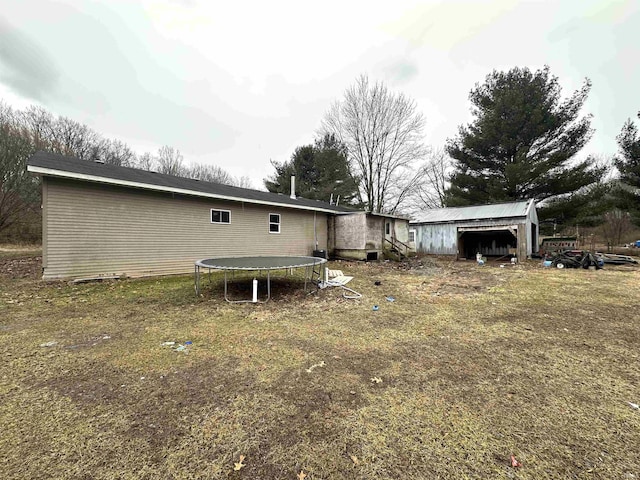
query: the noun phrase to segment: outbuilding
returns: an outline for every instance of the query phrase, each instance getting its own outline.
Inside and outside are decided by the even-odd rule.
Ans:
[[[478,253],[488,257],[499,257],[511,255],[523,260],[538,251],[538,220],[535,205],[535,200],[530,200],[488,205],[434,209],[424,211],[410,222],[410,240],[418,254],[452,255],[460,258],[474,259]]]
[[[193,271],[195,260],[217,256],[308,255],[329,249],[329,218],[354,213],[353,209],[324,202],[297,197],[241,188],[83,160],[39,151],[28,162],[27,170],[42,177],[43,241],[43,279],[124,277],[185,273]]]
[[[356,212],[348,215],[335,215],[329,219],[329,235],[332,252],[335,257],[348,259],[374,261],[388,255],[398,259],[408,256],[410,248],[409,243],[409,219],[398,215],[381,213],[363,212]]]

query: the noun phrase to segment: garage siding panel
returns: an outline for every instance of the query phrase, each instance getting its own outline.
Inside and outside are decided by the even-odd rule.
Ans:
[[[415,243],[417,252],[426,254],[457,255],[457,227],[453,224],[424,224],[422,225],[412,225],[411,228],[416,230],[416,238]]]
[[[248,203],[220,201],[58,179],[48,178],[44,178],[43,199],[45,230],[43,267],[45,279],[94,277],[114,275],[139,276],[193,272],[195,259],[220,256],[285,255],[310,255],[316,247],[327,249],[327,214],[278,207],[260,206]],[[230,211],[231,224],[211,224],[211,208]],[[281,214],[281,234],[269,233],[269,213]]]

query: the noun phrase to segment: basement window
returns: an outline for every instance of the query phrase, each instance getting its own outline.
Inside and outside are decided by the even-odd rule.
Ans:
[[[276,214],[270,213],[269,216],[269,233],[280,233],[280,229],[281,219],[280,214]]]
[[[211,223],[220,224],[230,224],[230,210],[225,210],[211,209]]]

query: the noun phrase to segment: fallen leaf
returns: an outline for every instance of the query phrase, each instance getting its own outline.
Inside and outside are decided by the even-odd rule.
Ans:
[[[303,473],[305,472],[301,470],[299,474],[297,476],[299,480],[304,480],[307,475],[307,474]]]
[[[359,465],[359,461],[357,457],[354,455],[349,455],[351,459],[355,465]]]
[[[238,471],[246,465],[242,463],[245,458],[245,456],[244,455],[240,455],[238,463],[234,463],[234,471]]]

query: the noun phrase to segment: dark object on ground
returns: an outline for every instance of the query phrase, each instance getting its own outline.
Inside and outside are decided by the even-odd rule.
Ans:
[[[596,252],[596,258],[601,259],[604,264],[620,265],[631,264],[638,264],[638,262],[632,257],[625,255],[618,255],[614,254],[600,253]]]
[[[604,264],[602,259],[598,259],[592,254],[590,252],[578,250],[568,250],[559,253],[548,259],[551,260],[553,266],[560,268],[580,268],[587,269],[593,265],[596,269],[601,269]]]
[[[377,280],[374,282],[374,285],[379,286],[381,285],[381,281]]]

